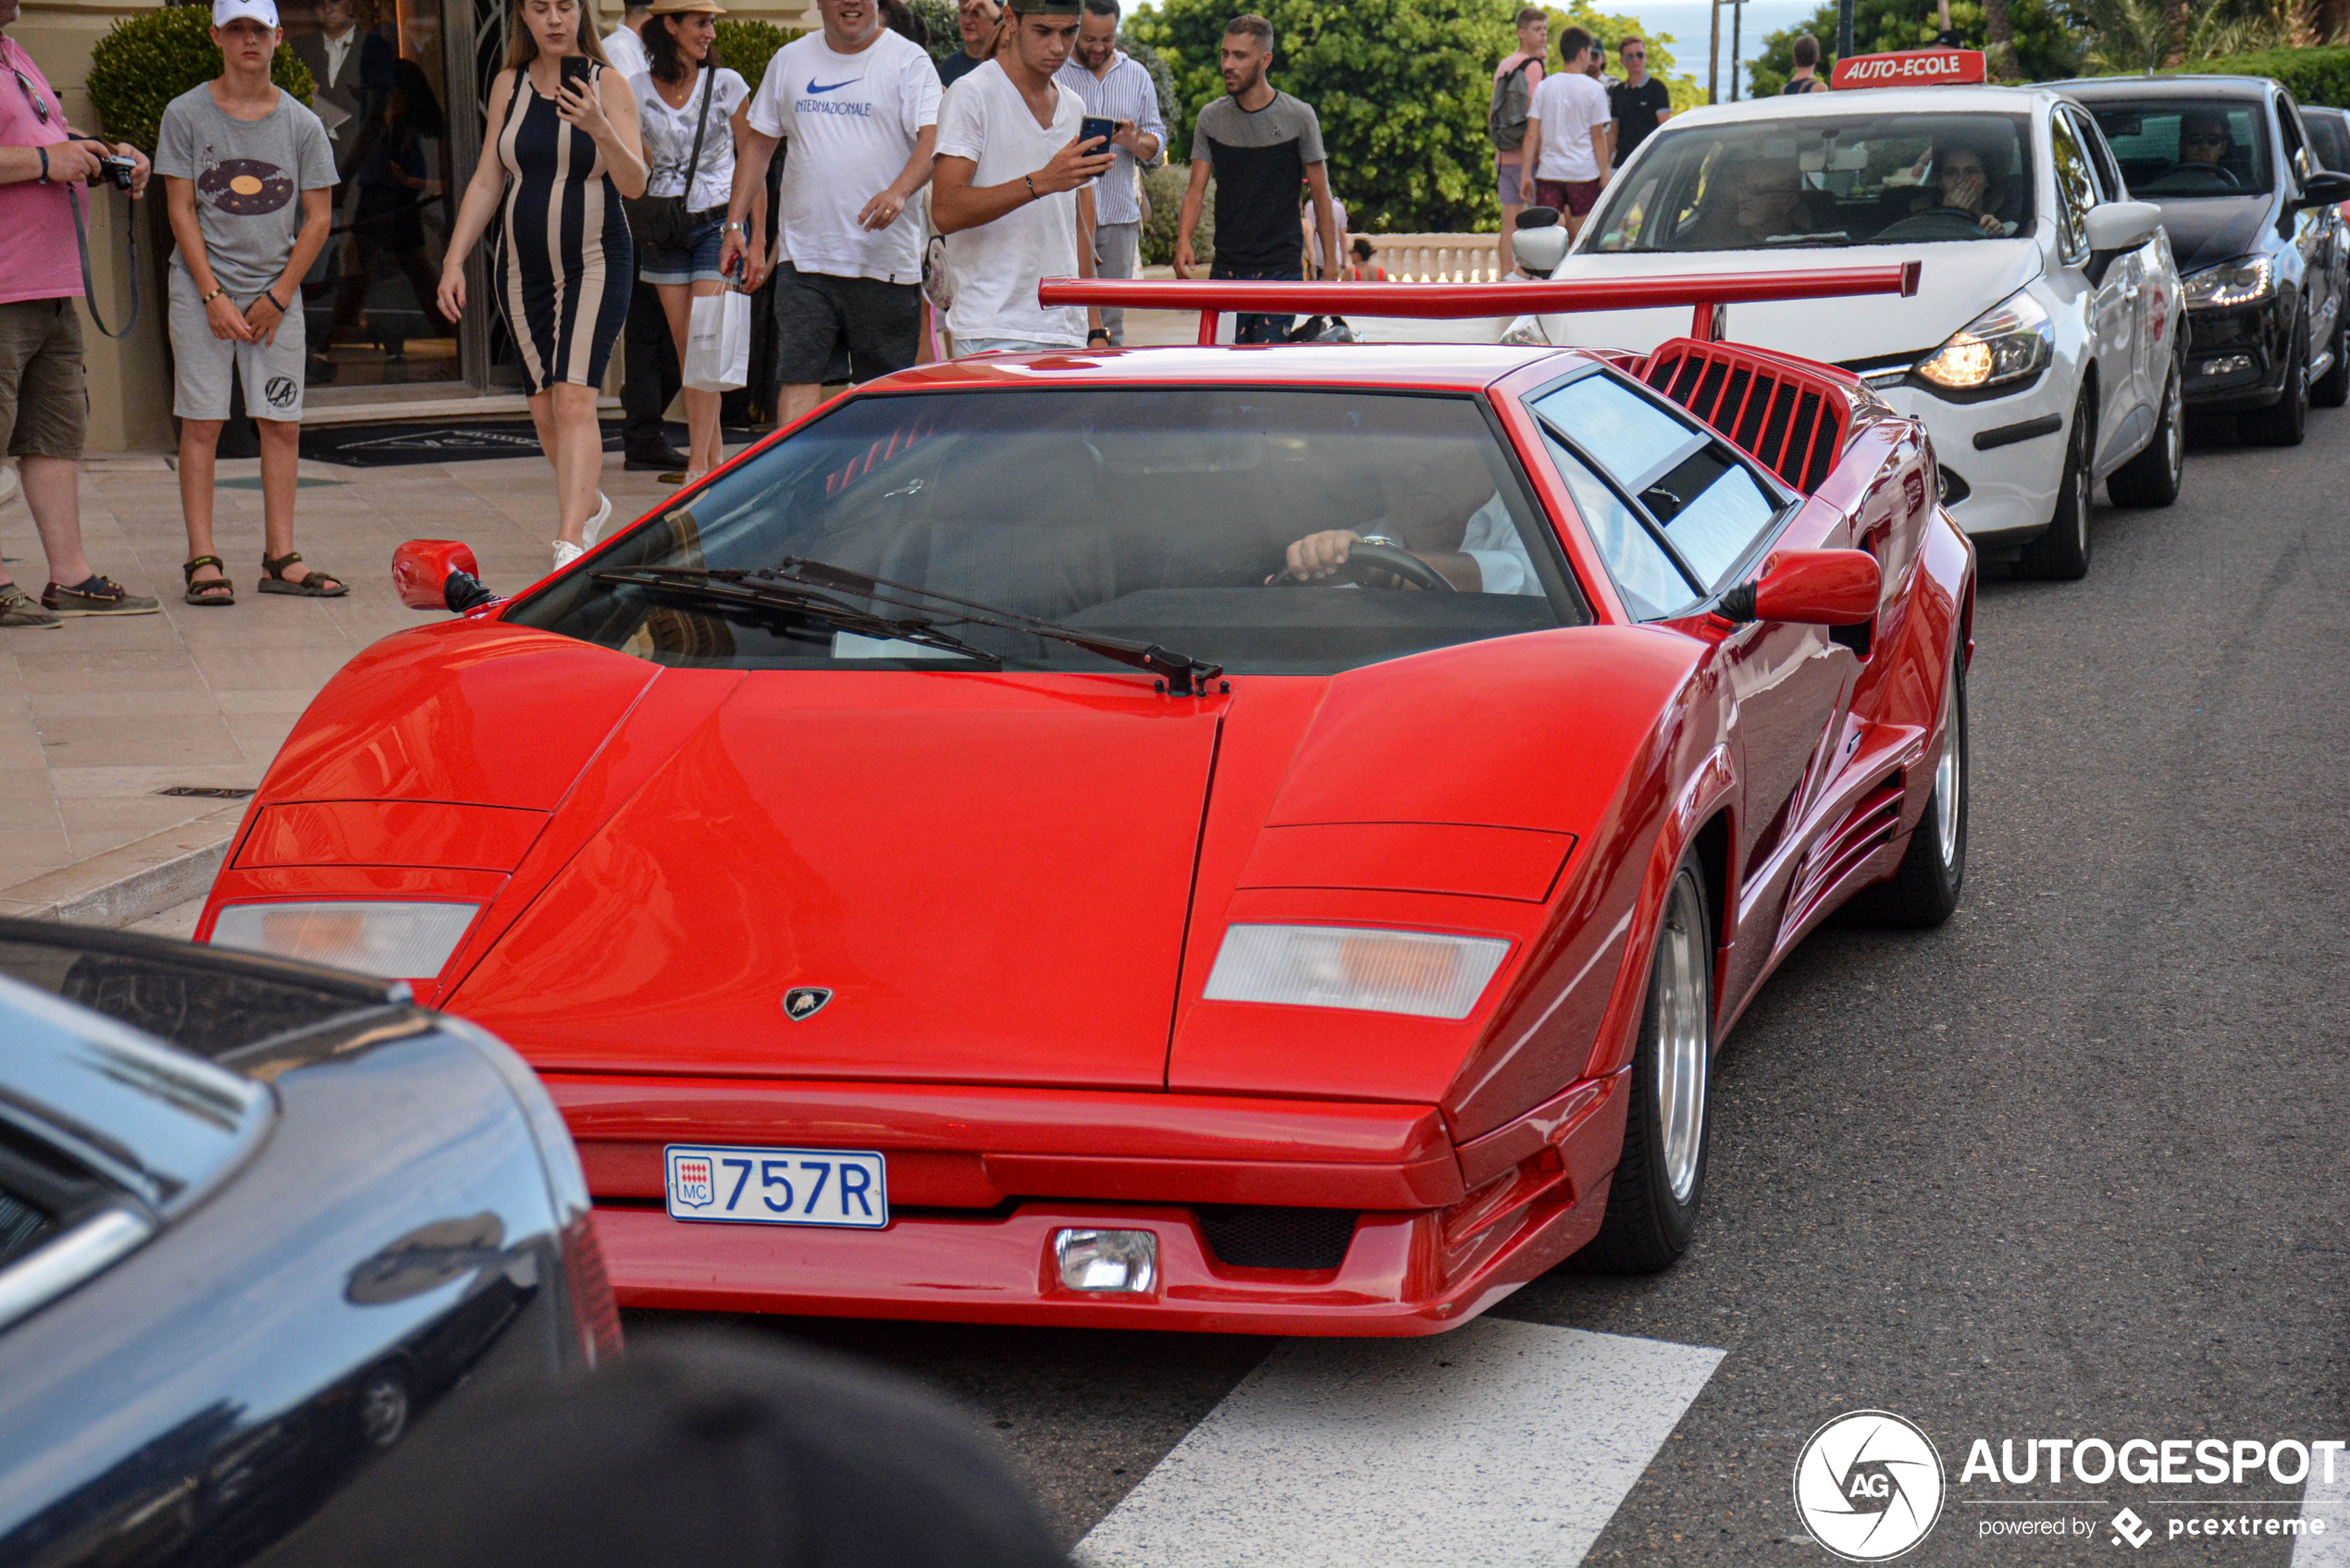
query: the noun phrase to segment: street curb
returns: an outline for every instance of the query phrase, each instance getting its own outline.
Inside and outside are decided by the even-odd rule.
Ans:
[[[118,928],[127,926],[204,894],[219,869],[244,808],[238,804],[148,837],[0,890],[0,915]]]

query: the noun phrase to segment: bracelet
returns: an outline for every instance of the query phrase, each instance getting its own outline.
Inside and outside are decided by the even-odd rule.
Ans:
[[[208,305],[212,300],[227,292],[225,286],[216,284],[210,291],[203,295],[200,300],[200,304]]]
[[[281,315],[288,314],[288,307],[284,304],[279,302],[272,291],[265,290],[262,297],[268,300],[279,312]]]
[[[1041,196],[1035,188],[1031,175],[1023,175],[1023,182],[1026,186],[1032,200],[1041,200]]]
[[[41,171],[38,181],[45,185],[50,182],[50,164],[45,146],[36,147],[40,158]]]
[[[722,235],[730,232],[748,233],[747,227],[743,222],[727,221],[722,227]]]
[[[1089,344],[1094,338],[1100,338],[1106,340],[1109,340],[1111,335],[1106,328],[1097,327],[1090,330],[1087,336],[1087,340]]]

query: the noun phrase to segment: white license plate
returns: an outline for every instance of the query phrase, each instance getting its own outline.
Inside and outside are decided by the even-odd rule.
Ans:
[[[878,1152],[729,1146],[668,1145],[664,1154],[667,1213],[680,1220],[879,1228],[888,1226],[884,1157]]]

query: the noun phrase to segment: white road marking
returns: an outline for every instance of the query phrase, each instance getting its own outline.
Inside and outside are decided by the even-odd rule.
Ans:
[[[2324,1519],[2324,1534],[2305,1535],[2295,1541],[2290,1568],[2350,1568],[2350,1453],[2334,1453],[2333,1480],[2325,1480],[2325,1462],[2313,1454],[2310,1474],[2305,1488],[2302,1512],[2304,1519]]]
[[[1486,1317],[1441,1337],[1403,1340],[1290,1339],[1280,1345],[1079,1544],[1076,1560],[1089,1568],[1361,1567],[1366,1563],[1410,1562],[1416,1568],[1568,1568],[1581,1560],[1723,1358],[1723,1351]]]

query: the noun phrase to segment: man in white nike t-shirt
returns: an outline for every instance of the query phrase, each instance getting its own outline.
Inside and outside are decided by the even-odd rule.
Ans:
[[[1012,48],[964,75],[949,97],[940,128],[932,218],[945,238],[955,296],[946,322],[958,355],[994,351],[1032,351],[1109,344],[1096,310],[1040,306],[1037,285],[1044,277],[1094,277],[1092,181],[1114,167],[1114,156],[1101,141],[1081,148],[1082,100],[1054,79],[1069,59],[1079,30],[1081,0],[1011,0],[1017,22]]]
[[[721,269],[746,256],[748,286],[756,288],[767,269],[758,243],[747,243],[744,225],[780,141],[793,140],[781,179],[775,303],[782,389],[778,417],[786,424],[817,406],[827,368],[845,346],[855,382],[910,367],[920,350],[921,220],[907,208],[932,175],[941,88],[927,51],[883,24],[877,0],[817,0],[823,28],[777,50],[745,113],[750,134],[739,151],[722,250]]]

